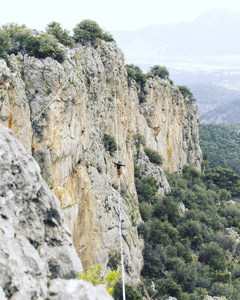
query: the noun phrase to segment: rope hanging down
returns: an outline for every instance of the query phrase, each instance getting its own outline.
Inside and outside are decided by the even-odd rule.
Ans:
[[[125,293],[125,274],[124,267],[123,250],[122,231],[121,225],[122,221],[121,212],[121,206],[120,187],[120,176],[118,179],[118,185],[119,197],[118,201],[119,205],[119,232],[120,242],[121,258],[122,276],[122,286],[123,300],[127,299],[126,298]],[[114,93],[115,111],[115,125],[116,135],[117,153],[117,161],[119,160],[118,141],[118,133],[117,114],[117,100],[116,93],[115,74],[115,67],[116,57],[115,55],[114,64],[114,71],[113,75],[114,79]]]
[[[51,105],[57,98],[64,88],[67,83],[71,77],[74,70],[75,69],[73,69],[70,74],[70,75],[66,80],[62,87],[59,90],[55,96],[44,108],[37,116],[22,129],[17,132],[16,134],[17,136],[21,133],[26,129],[42,115]]]

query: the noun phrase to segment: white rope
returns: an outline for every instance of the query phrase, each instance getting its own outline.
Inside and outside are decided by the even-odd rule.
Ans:
[[[75,69],[73,69],[70,74],[70,75],[67,79],[63,85],[59,90],[55,96],[44,108],[37,116],[22,129],[20,130],[16,133],[17,136],[21,133],[26,129],[35,121],[46,111],[57,98],[62,91],[65,86],[71,77],[74,70]]]
[[[119,197],[118,201],[119,205],[119,235],[120,241],[121,259],[122,277],[122,286],[123,300],[127,299],[126,298],[125,293],[125,275],[124,266],[123,249],[122,230],[121,224],[122,222],[121,211],[121,207],[120,184],[120,178],[118,178],[118,187]],[[114,80],[114,84],[115,110],[115,125],[116,135],[117,153],[117,163],[119,159],[118,142],[118,132],[117,113],[117,100],[116,93],[115,74],[115,67],[116,57],[115,55],[114,66],[114,75],[113,73]]]

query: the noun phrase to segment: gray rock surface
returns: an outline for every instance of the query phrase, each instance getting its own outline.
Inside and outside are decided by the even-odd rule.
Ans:
[[[78,273],[82,271],[82,265],[80,260],[73,245],[71,235],[64,222],[63,216],[58,199],[50,190],[40,175],[40,169],[33,157],[28,154],[25,149],[19,142],[12,131],[0,124],[0,271],[0,299],[15,299],[19,300],[36,299],[42,299],[47,296],[47,284],[49,280],[57,277],[66,278],[74,278]]]
[[[105,287],[102,285],[94,286],[88,282],[81,280],[74,279],[68,280],[60,279],[56,279],[52,281],[51,281],[48,292],[48,300],[113,300],[113,299],[107,291]]]

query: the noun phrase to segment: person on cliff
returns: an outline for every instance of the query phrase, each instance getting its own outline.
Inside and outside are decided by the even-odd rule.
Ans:
[[[118,178],[120,178],[121,172],[121,167],[126,165],[121,164],[121,161],[117,161],[119,162],[117,163],[114,162],[114,163],[116,166],[117,170]]]

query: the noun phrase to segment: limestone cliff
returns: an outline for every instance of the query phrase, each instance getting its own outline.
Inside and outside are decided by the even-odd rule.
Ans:
[[[40,169],[38,165],[31,155],[27,154],[25,149],[19,142],[11,131],[0,124],[0,271],[0,299],[46,299],[47,295],[47,285],[50,280],[58,277],[67,279],[71,278],[75,278],[78,273],[82,271],[82,264],[74,248],[71,235],[64,222],[63,215],[57,198],[49,189],[47,185],[41,177],[40,173]]]
[[[141,221],[134,181],[134,156],[136,152],[134,137],[137,133],[145,137],[146,146],[158,151],[164,159],[163,168],[172,171],[179,170],[186,162],[200,169],[201,153],[198,142],[198,119],[196,107],[184,100],[179,90],[168,81],[157,78],[149,79],[144,87],[147,95],[145,103],[139,105],[138,92],[139,86],[133,80],[129,87],[125,69],[123,53],[114,43],[99,41],[94,47],[78,45],[75,49],[64,48],[66,59],[63,64],[49,58],[41,60],[26,55],[10,56],[12,70],[8,68],[4,61],[0,61],[0,122],[14,131],[25,148],[33,155],[40,165],[43,177],[59,199],[67,222],[72,233],[75,247],[84,267],[100,263],[107,267],[110,263],[108,258],[119,255],[118,214],[118,202],[121,196],[123,204],[123,230],[125,267],[129,279],[136,280],[141,269],[143,241],[138,238],[136,225]],[[118,190],[116,172],[113,162],[119,159],[125,164],[121,180],[121,191]],[[104,145],[104,137],[113,137],[118,145],[118,151],[112,151]],[[164,173],[156,169],[163,186],[165,190],[169,189]],[[50,102],[54,102],[46,109]]]

